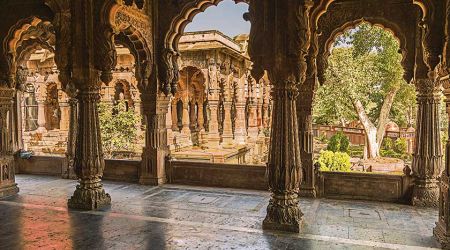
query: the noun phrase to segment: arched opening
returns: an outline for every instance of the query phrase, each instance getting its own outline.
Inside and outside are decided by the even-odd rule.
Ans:
[[[415,100],[416,93],[414,85],[407,83],[404,79],[404,55],[398,53],[401,49],[400,41],[389,31],[379,25],[372,25],[368,23],[359,21],[354,25],[348,25],[329,39],[330,49],[326,56],[328,67],[325,72],[325,79],[323,85],[318,88],[314,98],[313,114],[316,158],[323,170],[340,171],[391,172],[402,173],[405,165],[411,165],[415,134],[414,130],[417,107]],[[342,160],[341,165],[342,169],[330,169],[331,163],[338,160]],[[330,163],[325,163],[327,158],[331,157]]]
[[[141,109],[140,104],[140,93],[138,89],[138,81],[136,75],[136,58],[128,47],[120,40],[116,40],[115,48],[117,55],[117,61],[115,69],[112,72],[112,81],[108,85],[103,84],[101,90],[101,102],[99,106],[99,110],[100,130],[102,138],[102,144],[106,159],[111,160],[116,159],[139,160],[142,152],[144,129],[142,125]]]
[[[261,165],[265,163],[268,148],[270,124],[269,119],[270,100],[269,85],[267,77],[258,83],[250,76],[251,62],[247,52],[250,27],[250,23],[245,21],[243,17],[248,10],[248,4],[243,1],[228,1],[204,1],[190,12],[179,19],[175,19],[173,26],[177,30],[168,35],[166,42],[175,50],[179,52],[178,65],[180,69],[177,85],[177,93],[173,96],[171,114],[165,116],[172,119],[168,127],[168,143],[171,150],[171,157],[179,161],[201,161],[213,163],[248,164]],[[205,8],[212,5],[217,7]]]

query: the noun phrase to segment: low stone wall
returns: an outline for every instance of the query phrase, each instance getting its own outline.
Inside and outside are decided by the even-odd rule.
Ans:
[[[62,176],[63,171],[66,167],[66,160],[64,157],[50,156],[33,156],[28,159],[18,159],[17,169],[17,173],[28,174]],[[122,160],[105,160],[105,169],[103,179],[108,180],[130,182],[138,182],[138,174],[140,163],[140,161]]]
[[[61,176],[63,167],[66,165],[66,160],[64,157],[52,156],[33,156],[28,159],[18,159],[17,172],[23,174],[49,175],[56,176]]]
[[[394,202],[399,203],[409,203],[411,199],[413,180],[411,176],[404,175],[364,173],[346,172],[320,172],[317,176],[317,189],[320,197],[340,199],[352,199],[376,201]]]
[[[268,190],[268,183],[265,174],[266,170],[266,166],[256,165],[215,164],[189,161],[181,161],[173,160],[168,162],[167,167],[167,172],[168,182],[174,184],[206,186],[230,188],[237,188],[259,190]]]

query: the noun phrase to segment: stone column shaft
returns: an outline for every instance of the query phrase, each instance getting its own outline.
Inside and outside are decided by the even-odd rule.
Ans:
[[[143,149],[141,170],[140,171],[139,183],[146,185],[159,185],[165,183],[166,179],[165,168],[165,159],[168,154],[166,120],[166,115],[168,112],[170,97],[152,95],[150,96],[142,96],[143,113],[146,125],[145,147]]]
[[[312,111],[315,81],[315,76],[312,78],[307,78],[306,82],[300,87],[300,93],[297,99],[297,109],[299,132],[300,148],[303,173],[300,191],[300,196],[305,197],[316,197],[315,176],[313,160],[314,156],[313,142]]]
[[[177,102],[173,102],[171,108],[172,125],[172,130],[175,131],[179,131],[178,122],[178,117]]]
[[[13,123],[12,119],[15,117],[11,114],[16,110],[13,107],[15,94],[15,90],[10,88],[2,87],[0,89],[0,174],[0,198],[2,198],[13,195],[19,192],[19,188],[15,182],[15,160],[13,154],[12,135],[14,131],[13,127],[11,126]]]
[[[45,109],[45,100],[39,100],[37,101],[38,105],[38,120],[37,118],[38,130],[40,131],[44,131],[46,130],[45,125],[46,127]]]
[[[67,164],[67,169],[63,173],[63,178],[72,179],[76,179],[77,177],[74,170],[74,160],[76,147],[78,123],[78,100],[73,97],[68,98],[69,111],[69,115],[68,122],[69,126],[68,129],[67,148],[66,152]]]
[[[81,89],[77,95],[78,107],[78,120],[75,146],[74,165],[74,169],[79,181],[73,196],[69,199],[68,204],[69,208],[92,210],[107,206],[111,204],[111,197],[105,191],[101,182],[105,165],[101,140],[98,111],[98,104],[100,100],[99,87],[94,86],[98,83],[93,82],[90,88]]]
[[[198,130],[200,131],[204,130],[204,114],[203,103],[198,103]]]
[[[420,79],[416,81],[418,110],[417,116],[416,137],[416,146],[414,151],[413,166],[413,174],[415,178],[415,185],[413,191],[413,196],[412,201],[413,205],[422,206],[428,206],[437,207],[439,198],[439,185],[438,178],[441,173],[442,165],[442,152],[441,148],[439,119],[441,96],[441,85],[439,81],[436,82],[430,79]]]
[[[300,229],[302,213],[299,208],[299,202],[298,195],[301,177],[301,167],[296,108],[296,98],[297,94],[296,87],[293,83],[284,79],[276,79],[273,92],[274,108],[274,112],[272,119],[271,141],[270,146],[268,164],[268,172],[269,188],[272,194],[267,210],[267,214],[263,224],[264,229],[298,232]]]
[[[224,109],[224,113],[225,113],[224,117],[223,126],[223,135],[222,133],[223,143],[226,144],[232,144],[233,142],[232,120],[231,115],[231,111],[232,103],[228,101],[226,101],[223,103]]]
[[[189,108],[189,104],[186,99],[186,101],[183,101],[183,105],[182,122],[182,132],[185,134],[190,134],[190,130],[189,127],[190,123]]]
[[[218,107],[219,101],[210,99],[209,101],[208,99],[208,106],[210,113],[209,129],[208,136],[208,143],[211,147],[215,148],[219,147],[220,142],[220,138],[218,120]]]

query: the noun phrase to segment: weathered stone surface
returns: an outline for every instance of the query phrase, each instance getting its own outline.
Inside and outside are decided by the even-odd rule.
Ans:
[[[96,249],[112,248],[127,249],[313,249],[408,249],[435,248],[439,246],[432,236],[432,229],[437,213],[436,209],[423,208],[401,205],[373,202],[351,201],[338,201],[326,199],[301,199],[300,204],[304,213],[303,219],[304,223],[301,234],[281,234],[263,231],[261,222],[265,214],[265,207],[269,199],[269,192],[264,192],[196,187],[183,187],[172,185],[160,187],[152,187],[112,182],[104,182],[105,188],[114,198],[114,206],[107,210],[93,211],[67,210],[66,198],[71,192],[69,186],[74,185],[76,181],[42,176],[18,175],[17,180],[22,190],[20,195],[12,198],[0,200],[0,212],[3,216],[0,225],[0,249],[13,249],[53,248]]]

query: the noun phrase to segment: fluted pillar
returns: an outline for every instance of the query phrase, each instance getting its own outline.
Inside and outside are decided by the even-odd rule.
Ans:
[[[440,178],[439,208],[439,213],[438,220],[434,229],[433,233],[436,239],[440,242],[443,249],[450,249],[450,138],[448,138],[447,142],[445,146],[445,163],[443,172]],[[447,116],[450,120],[450,78],[447,77],[443,82]],[[450,125],[447,129],[448,132],[450,132]]]
[[[0,198],[2,198],[13,195],[19,192],[19,190],[15,181],[15,162],[13,154],[12,135],[14,131],[13,127],[11,126],[13,117],[12,112],[14,112],[13,104],[14,102],[15,90],[7,87],[0,87],[0,156]]]
[[[100,100],[100,86],[98,86],[99,79],[91,79],[98,82],[85,83],[89,86],[80,89],[77,95],[78,107],[78,119],[76,143],[74,159],[74,169],[79,181],[73,196],[69,199],[68,204],[69,208],[83,209],[90,210],[97,209],[111,204],[111,196],[105,192],[101,180],[105,166],[104,157],[101,140],[98,111],[98,104]],[[91,74],[96,75],[93,71]]]
[[[190,134],[190,130],[189,128],[190,122],[189,105],[188,100],[184,100],[183,102],[182,119],[182,128],[181,132],[186,135]]]
[[[171,108],[172,126],[172,131],[179,131],[178,122],[178,114],[177,105],[177,101],[175,98],[173,102],[172,100]]]
[[[271,141],[270,146],[268,164],[268,173],[269,187],[272,193],[271,199],[267,208],[267,214],[263,224],[263,229],[272,229],[277,230],[299,232],[303,213],[300,211],[298,195],[301,177],[301,167],[296,108],[296,102],[297,92],[295,84],[287,79],[276,78],[271,80],[275,85],[273,90],[274,112],[272,119]]]
[[[74,170],[74,162],[76,146],[77,137],[76,132],[77,134],[78,118],[78,100],[73,97],[69,97],[68,101],[69,109],[69,117],[68,122],[69,126],[68,129],[67,148],[66,152],[67,166],[65,171],[63,171],[62,176],[63,178],[72,179],[76,179],[77,177]]]
[[[418,107],[416,133],[416,145],[413,158],[413,175],[415,178],[415,185],[413,191],[412,204],[418,206],[426,206],[437,207],[439,199],[439,183],[438,178],[441,173],[442,167],[442,158],[439,119],[441,96],[441,82],[428,79],[420,79],[415,81],[417,92],[417,99]]]
[[[313,159],[314,157],[313,142],[312,111],[315,81],[315,74],[311,77],[308,77],[304,84],[300,88],[300,92],[297,101],[297,111],[299,131],[300,149],[303,173],[300,191],[300,195],[303,197],[316,197],[315,182],[315,177]]]
[[[204,114],[203,103],[198,103],[197,120],[198,129],[199,131],[203,131],[204,129]]]
[[[70,119],[70,105],[68,101],[69,99],[65,93],[62,93],[63,98],[60,100],[59,104],[61,112],[60,125],[59,124],[60,130],[66,131],[69,130],[70,123],[69,125]]]
[[[223,144],[225,145],[234,143],[233,142],[233,136],[232,123],[231,110],[232,106],[232,102],[228,101],[224,101],[223,105],[224,109],[224,113],[223,130],[222,139],[223,137]]]
[[[166,117],[170,103],[170,98],[163,95],[152,94],[154,95],[142,95],[143,114],[144,116],[146,126],[145,145],[142,156],[142,163],[139,175],[139,183],[147,185],[159,185],[165,183],[166,179],[165,168],[165,159],[169,152],[167,141]]]
[[[37,122],[38,126],[37,130],[41,132],[46,130],[45,125],[46,127],[45,109],[45,99],[42,98],[42,97],[37,100],[38,110],[38,115]]]
[[[208,137],[208,145],[213,148],[218,148],[220,143],[219,125],[218,122],[218,109],[219,101],[217,100],[210,100],[212,99],[208,100],[208,107],[210,114],[209,128]]]

